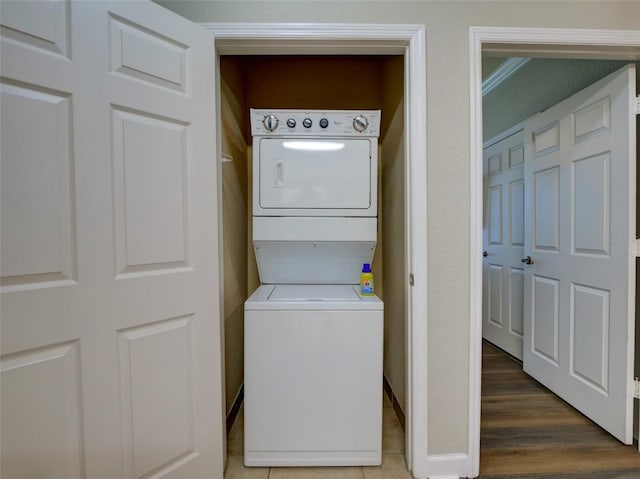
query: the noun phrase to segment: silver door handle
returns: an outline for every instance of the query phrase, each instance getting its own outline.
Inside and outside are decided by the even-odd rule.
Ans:
[[[283,185],[283,172],[284,162],[281,160],[275,163],[274,172],[274,182],[273,186],[276,187],[282,187]]]
[[[533,264],[534,262],[531,257],[532,256],[526,256],[526,257],[521,259],[521,262],[526,264],[529,265]]]

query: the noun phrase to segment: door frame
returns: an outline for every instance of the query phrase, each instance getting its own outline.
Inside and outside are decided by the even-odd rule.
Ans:
[[[420,284],[420,289],[410,286],[407,276],[405,300],[407,315],[406,342],[406,376],[407,392],[405,439],[405,453],[409,469],[416,478],[427,478],[427,443],[427,297],[427,199],[426,86],[426,37],[424,25],[332,24],[265,23],[199,23],[203,27],[212,32],[215,42],[216,62],[221,54],[232,55],[320,54],[343,55],[355,54],[382,55],[404,55],[405,178],[405,242],[407,275],[412,274],[414,283]],[[220,117],[219,100],[216,106],[218,118]]]
[[[469,135],[470,153],[470,281],[469,316],[470,322],[469,367],[469,413],[468,448],[475,476],[479,475],[480,436],[481,366],[482,340],[482,236],[483,209],[482,146],[482,51],[513,56],[596,59],[617,59],[633,61],[640,61],[640,30],[611,30],[481,27],[470,27],[469,40],[470,131]]]

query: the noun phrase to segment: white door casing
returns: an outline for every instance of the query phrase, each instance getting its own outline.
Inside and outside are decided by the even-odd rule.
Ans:
[[[633,346],[635,314],[635,180],[635,67],[631,65],[611,75],[525,122],[525,145],[527,149],[525,213],[525,256],[531,256],[534,263],[525,267],[524,370],[623,442],[629,444],[632,439],[632,402]]]
[[[214,135],[214,63],[212,34],[151,2],[7,2],[2,2],[2,164],[1,364],[2,394],[2,477],[165,477],[222,477],[224,444],[219,311],[218,207]]]
[[[523,131],[521,125],[503,133],[497,141],[489,142],[483,152],[485,203],[483,238],[483,306],[482,325],[483,337],[518,359],[522,360],[523,303],[524,268],[522,262],[524,242],[524,154]]]
[[[325,54],[401,54],[405,60],[405,84],[406,92],[404,104],[405,128],[405,216],[405,245],[407,270],[415,280],[415,287],[406,287],[405,299],[407,315],[407,392],[405,440],[405,459],[414,477],[421,478],[447,471],[459,470],[459,461],[446,455],[436,458],[437,464],[427,457],[427,380],[427,316],[427,249],[426,206],[427,202],[426,171],[426,83],[426,35],[423,25],[363,24],[212,23],[202,23],[203,27],[213,32],[216,38],[217,54]],[[465,456],[463,470],[469,472],[472,468]]]
[[[468,447],[472,467],[471,476],[477,476],[479,472],[480,440],[481,368],[482,360],[482,239],[483,221],[482,201],[483,183],[481,164],[483,143],[482,130],[482,55],[486,52],[494,52],[519,57],[552,56],[560,58],[619,59],[640,60],[640,31],[636,30],[502,27],[483,27],[471,26],[469,30],[469,47],[470,147],[469,157],[470,179],[469,189],[470,197],[470,236],[469,253],[470,263],[469,314],[470,320],[469,369],[470,373]]]

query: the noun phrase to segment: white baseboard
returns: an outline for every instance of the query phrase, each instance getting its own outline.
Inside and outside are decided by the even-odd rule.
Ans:
[[[457,453],[455,454],[429,455],[428,459],[428,479],[455,479],[471,477],[472,469],[471,459],[468,454]]]

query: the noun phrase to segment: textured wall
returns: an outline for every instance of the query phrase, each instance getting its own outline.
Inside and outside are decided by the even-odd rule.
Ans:
[[[628,62],[622,61],[550,59],[534,58],[483,98],[483,135],[486,140],[541,111],[545,110],[627,64]]]
[[[385,350],[384,363],[384,373],[404,411],[406,404],[405,390],[406,386],[405,319],[405,295],[407,280],[405,265],[405,230],[404,177],[405,173],[404,134],[404,58],[395,56],[384,63],[382,75],[383,81],[383,105],[381,155],[382,159],[380,200],[381,204],[381,215],[382,259],[384,275],[385,328],[384,343]]]
[[[469,26],[584,28],[637,30],[640,23],[640,2],[616,1],[497,2],[493,1],[331,1],[325,0],[293,1],[178,1],[164,0],[158,2],[196,22],[395,23],[420,24],[426,27],[427,99],[427,168],[428,206],[426,211],[428,226],[428,320],[428,383],[429,452],[433,454],[462,453],[467,451],[469,380],[469,247],[470,243],[469,150]],[[420,277],[415,286],[420,287]]]
[[[223,231],[224,307],[226,409],[228,413],[243,381],[244,374],[243,353],[244,319],[244,302],[247,297],[247,170],[247,147],[243,133],[244,91],[241,67],[238,63],[231,60],[222,60],[221,65],[221,74],[220,97],[222,128],[221,132],[222,152],[232,156],[234,161],[222,164]]]

